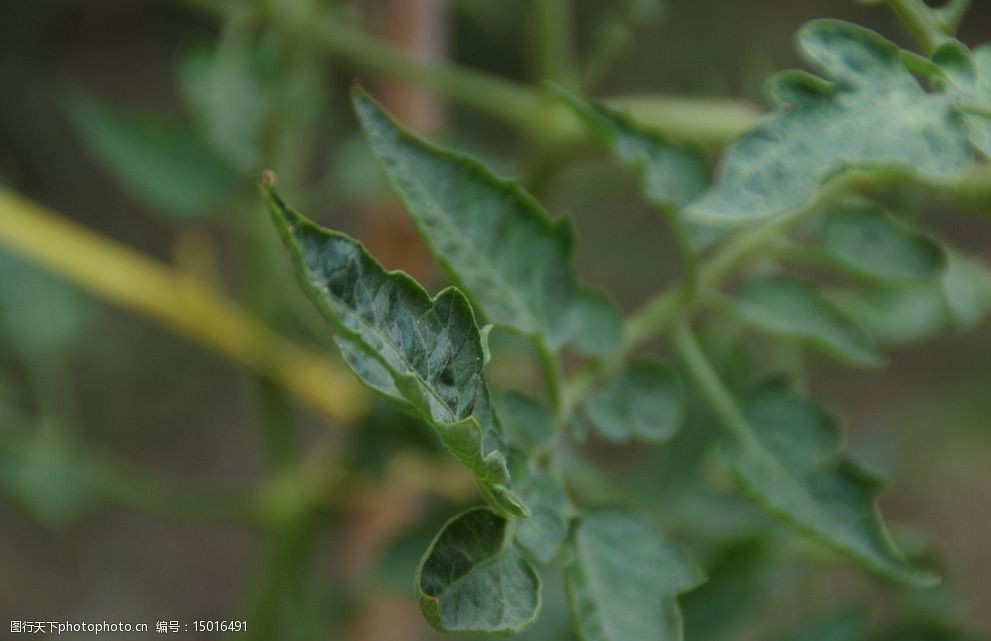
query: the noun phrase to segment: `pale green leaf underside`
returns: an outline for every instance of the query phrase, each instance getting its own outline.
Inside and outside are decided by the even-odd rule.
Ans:
[[[951,327],[959,331],[966,331],[974,328],[986,318],[991,311],[991,271],[982,260],[955,251],[949,253],[949,260],[941,282],[941,291]]]
[[[586,405],[586,412],[597,433],[608,441],[623,442],[633,439],[657,443],[671,438],[681,426],[685,412],[685,396],[682,384],[675,371],[665,364],[655,361],[640,360],[630,364],[605,386],[592,394]]]
[[[826,292],[828,298],[850,315],[856,317],[863,327],[880,345],[895,346],[926,339],[945,329],[947,322],[945,307],[938,287],[921,286],[897,287],[892,285],[859,289],[845,289]]]
[[[620,322],[618,312],[605,296],[589,297],[578,283],[571,262],[573,247],[572,230],[565,220],[551,220],[538,202],[515,182],[499,179],[475,160],[434,146],[405,131],[366,93],[358,89],[352,93],[355,109],[371,146],[395,190],[440,263],[454,280],[463,287],[490,321],[523,334],[540,337],[555,349],[570,341],[580,347],[596,349],[600,355],[617,347]],[[575,330],[606,328],[604,336],[575,337]],[[583,318],[591,313],[592,321]]]
[[[496,407],[505,438],[509,444],[528,452],[545,443],[553,436],[555,419],[550,410],[542,403],[526,395],[516,391],[508,391],[497,394]]]
[[[731,145],[723,160],[715,187],[688,206],[694,219],[732,222],[780,215],[807,206],[827,181],[850,168],[910,171],[927,180],[944,182],[960,177],[973,161],[964,125],[950,96],[925,92],[902,62],[899,48],[875,33],[856,25],[830,20],[809,22],[798,34],[798,48],[805,58],[822,72],[829,82],[798,71],[779,75],[771,89],[778,108],[776,112]]]
[[[991,271],[980,261],[956,251],[947,251],[946,265],[935,282],[828,292],[829,298],[850,314],[856,317],[873,337],[882,344],[896,345],[921,340],[947,330],[968,331],[983,321],[991,311]]]
[[[680,549],[667,542],[648,521],[636,515],[616,509],[593,510],[582,515],[573,531],[574,560],[566,571],[566,585],[575,629],[583,641],[625,641],[636,639],[658,641],[679,640],[683,635],[681,614],[676,596],[698,586],[704,579],[702,572]]]
[[[789,524],[876,571],[903,582],[915,585],[930,585],[937,580],[935,576],[912,566],[890,538],[875,504],[881,485],[878,479],[841,454],[841,438],[834,420],[813,402],[798,395],[784,381],[772,380],[758,389],[746,403],[745,414],[751,432],[744,437],[736,436],[725,449],[726,458],[746,491],[771,512]]]
[[[851,364],[868,367],[882,365],[883,359],[877,352],[869,335],[837,306],[830,302],[810,286],[783,276],[767,276],[750,279],[742,286],[735,309],[738,315],[751,326],[776,336],[800,341]]]
[[[823,232],[823,246],[828,256],[844,267],[865,276],[882,280],[899,281],[922,281],[937,279],[946,264],[946,255],[941,245],[927,236],[893,219],[889,214],[869,203],[849,203],[830,210],[824,221]]]
[[[535,621],[540,608],[540,580],[533,568],[512,546],[507,546],[507,521],[488,508],[473,508],[455,517],[446,524],[425,554],[416,575],[415,586],[421,609],[428,622],[442,632],[477,632],[511,634],[523,630]]]
[[[483,348],[468,299],[452,287],[432,298],[409,276],[400,272],[387,272],[360,244],[345,235],[320,228],[286,205],[272,187],[266,185],[262,189],[279,233],[291,254],[301,283],[308,296],[340,334],[339,344],[347,362],[369,387],[420,416],[436,429],[446,447],[473,471],[484,494],[499,510],[518,515],[526,514],[525,507],[509,488],[510,481],[498,428],[489,406],[489,395],[483,376]]]
[[[950,91],[962,102],[987,109],[991,109],[991,44],[986,44],[977,48],[972,52],[959,42],[951,41],[940,46],[933,54],[933,61],[942,68],[948,82]],[[964,117],[971,142],[985,157],[991,158],[991,117],[978,114],[965,114]]]
[[[974,49],[973,55],[977,78],[976,87],[976,96],[978,104],[987,109],[991,109],[991,44],[986,44]],[[967,120],[973,144],[983,153],[985,157],[991,159],[991,118],[985,115],[968,115]]]
[[[642,192],[647,201],[684,219],[682,208],[701,194],[710,184],[710,171],[707,159],[700,149],[687,145],[674,143],[658,133],[648,129],[627,116],[602,105],[588,101],[561,88],[556,88],[558,95],[592,131],[606,142],[619,162],[638,175]],[[709,228],[694,222],[682,220],[697,247],[705,247],[719,238],[724,230]]]
[[[530,554],[540,563],[548,564],[555,558],[567,535],[568,526],[567,515],[567,498],[564,486],[546,471],[535,471],[522,486],[520,492],[531,511],[530,518],[518,521],[515,535],[517,545]]]
[[[709,184],[709,168],[704,154],[694,147],[673,143],[657,132],[651,131],[627,116],[605,106],[584,99],[557,86],[555,91],[562,99],[589,128],[607,142],[620,162],[639,174],[643,193],[650,202],[665,208],[680,208],[698,196]]]
[[[120,183],[122,188],[157,212],[179,219],[193,219],[206,213],[228,195],[237,182],[237,175],[209,146],[184,124],[153,115],[128,111],[103,104],[87,96],[77,95],[70,103],[69,115],[82,139]]]
[[[568,310],[566,332],[570,339],[570,344],[580,353],[591,356],[604,356],[613,352],[621,345],[623,338],[623,319],[612,299],[604,290],[580,282]]]

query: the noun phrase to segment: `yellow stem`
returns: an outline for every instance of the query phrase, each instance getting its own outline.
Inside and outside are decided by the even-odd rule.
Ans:
[[[370,397],[349,372],[330,363],[325,356],[278,335],[255,319],[224,293],[196,276],[149,258],[8,190],[0,188],[0,245],[71,282],[94,295],[153,320],[179,334],[280,384],[300,400],[340,424],[350,423],[366,414]]]

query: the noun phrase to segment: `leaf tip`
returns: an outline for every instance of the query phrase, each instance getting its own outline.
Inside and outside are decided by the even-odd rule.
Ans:
[[[359,119],[364,120],[367,114],[371,112],[378,112],[383,111],[381,106],[364,87],[361,83],[356,80],[352,82],[350,90],[350,95],[353,108]]]
[[[277,183],[277,176],[275,172],[269,169],[265,169],[260,173],[259,183],[263,189],[270,189],[275,187]]]

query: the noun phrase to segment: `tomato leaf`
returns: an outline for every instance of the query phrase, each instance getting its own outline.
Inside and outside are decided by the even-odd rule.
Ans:
[[[704,573],[682,550],[666,541],[647,520],[637,515],[617,509],[601,509],[583,513],[574,529],[571,540],[575,558],[566,571],[566,584],[574,626],[584,641],[625,641],[630,639],[677,640],[683,637],[681,614],[676,597],[704,582]]]
[[[944,182],[958,178],[973,162],[965,128],[951,95],[925,92],[903,63],[900,48],[866,28],[834,20],[816,20],[801,28],[797,38],[799,52],[825,75],[824,80],[803,72],[786,72],[778,76],[770,87],[777,111],[731,145],[724,157],[714,187],[689,205],[690,217],[702,221],[740,222],[776,216],[800,209],[814,201],[825,182],[850,169],[893,171],[914,174],[926,180]]]
[[[415,586],[421,609],[428,622],[442,632],[475,632],[515,634],[528,627],[535,621],[540,608],[540,580],[534,569],[508,542],[508,521],[489,509],[480,507],[471,509],[451,519],[442,529],[424,555],[416,575]]]
[[[869,203],[847,203],[829,210],[823,225],[823,246],[828,256],[841,266],[866,277],[888,281],[925,281],[937,279],[947,264],[946,253],[940,244],[922,233],[895,219],[888,213]]]
[[[841,436],[834,419],[813,402],[798,395],[785,381],[774,379],[759,387],[743,405],[748,432],[733,437],[724,449],[727,460],[746,491],[770,512],[792,526],[878,572],[905,583],[915,585],[931,585],[938,580],[933,574],[918,569],[909,563],[890,537],[875,504],[881,485],[881,480],[841,453]]]
[[[85,144],[119,182],[123,189],[156,212],[177,220],[191,220],[205,216],[228,195],[237,184],[238,175],[211,147],[183,122],[151,114],[127,110],[104,104],[88,96],[76,95],[69,105],[70,119]]]
[[[527,480],[521,484],[521,495],[531,510],[531,517],[518,522],[515,535],[517,545],[542,564],[549,564],[557,555],[568,534],[567,495],[562,484],[547,471],[534,471]]]
[[[489,407],[489,394],[483,375],[483,352],[480,334],[467,299],[455,288],[446,289],[432,299],[420,285],[403,272],[388,272],[357,242],[343,234],[320,228],[287,205],[271,185],[266,183],[261,187],[276,226],[293,259],[300,282],[313,303],[340,334],[346,360],[370,388],[410,409],[435,428],[446,447],[474,472],[480,488],[492,505],[506,513],[525,516],[526,508],[512,491],[499,428]]]
[[[870,336],[838,307],[816,291],[813,287],[783,276],[765,276],[751,279],[742,285],[735,310],[742,319],[753,327],[779,337],[797,340],[854,365],[873,367],[883,364],[883,358],[877,351]]]
[[[630,364],[625,368],[604,387],[593,393],[586,404],[586,412],[597,433],[608,441],[619,442],[637,439],[649,442],[662,442],[672,437],[680,427],[685,415],[686,400],[683,386],[674,369],[658,361],[641,360]]]
[[[933,55],[933,62],[943,70],[949,91],[961,102],[991,110],[991,44],[985,44],[971,52],[959,41],[950,41],[937,48]],[[991,116],[969,113],[964,115],[968,134],[973,145],[986,157],[991,158]]]
[[[446,273],[463,288],[491,322],[543,341],[555,349],[569,342],[597,356],[616,349],[621,338],[619,312],[603,294],[590,296],[577,279],[571,263],[574,243],[572,227],[566,220],[552,220],[536,200],[514,182],[500,179],[475,160],[431,145],[404,130],[362,89],[352,91],[355,110],[372,148],[394,188]]]

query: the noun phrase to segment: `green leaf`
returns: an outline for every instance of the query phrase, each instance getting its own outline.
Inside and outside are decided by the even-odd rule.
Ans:
[[[590,302],[588,293],[578,282],[571,264],[574,242],[572,229],[566,220],[551,220],[538,202],[515,182],[499,179],[474,159],[435,147],[404,130],[361,88],[352,92],[355,110],[372,148],[394,188],[438,260],[450,277],[466,290],[481,311],[494,323],[542,340],[555,349],[571,341],[580,348],[613,349],[620,343],[616,336],[608,336],[604,345],[597,328],[608,327],[613,334],[620,325],[618,310],[602,295],[595,297],[593,321],[587,320]],[[597,333],[591,337],[576,335],[576,330]]]
[[[828,81],[800,72],[787,72],[777,77],[770,90],[777,106],[776,112],[731,145],[723,159],[715,187],[690,205],[690,216],[703,221],[739,222],[780,215],[801,209],[815,200],[822,187],[833,178],[850,169],[910,172],[928,181],[948,181],[960,176],[974,161],[963,123],[949,95],[925,92],[902,62],[900,48],[868,29],[834,20],[818,20],[805,25],[798,34],[798,49],[809,62],[821,70]]]
[[[92,472],[85,462],[79,445],[71,435],[55,424],[46,421],[40,423],[34,433],[0,456],[0,485],[11,498],[42,523],[53,526],[62,526],[76,519],[95,503]]]
[[[923,281],[937,278],[946,265],[946,254],[941,245],[929,237],[894,219],[887,213],[868,203],[849,203],[837,208],[831,209],[825,219],[823,231],[823,243],[826,253],[840,265],[862,275],[880,280],[901,281]]]
[[[702,571],[678,548],[667,542],[648,521],[634,514],[614,509],[602,509],[584,513],[573,530],[574,561],[566,570],[566,584],[575,628],[582,641],[677,640],[682,638],[682,619],[677,600],[678,595],[700,585],[705,580]]]
[[[588,101],[560,87],[555,87],[556,93],[590,129],[608,145],[619,162],[639,175],[641,190],[647,201],[667,212],[683,218],[681,210],[687,204],[699,196],[711,183],[708,161],[701,149],[696,146],[676,143],[638,123],[630,117],[600,104]],[[709,228],[694,222],[682,220],[697,247],[705,247],[719,238],[725,230]]]
[[[93,310],[89,300],[77,289],[15,255],[0,251],[0,337],[18,350],[26,358],[45,360],[53,355],[64,356],[70,351],[71,346],[81,338],[90,324]]]
[[[179,88],[192,113],[213,146],[234,166],[245,173],[258,170],[266,117],[273,106],[267,95],[266,76],[276,74],[275,62],[265,50],[252,44],[245,34],[228,32],[228,37],[215,47],[201,45],[190,48],[182,58],[178,71]]]
[[[291,255],[304,291],[343,338],[341,344],[345,358],[366,385],[404,407],[409,408],[436,429],[445,446],[474,472],[479,485],[486,498],[501,511],[520,516],[527,514],[525,506],[509,488],[510,480],[498,425],[491,412],[487,387],[482,372],[484,358],[481,338],[468,300],[455,288],[448,288],[432,299],[423,288],[403,272],[387,272],[358,242],[338,232],[322,229],[286,205],[270,183],[261,187],[277,228]]]
[[[951,328],[960,331],[968,331],[984,320],[991,311],[991,271],[982,261],[955,251],[949,253],[949,260],[941,284],[941,291],[946,307]]]
[[[528,627],[536,620],[540,607],[540,580],[533,568],[508,542],[508,521],[487,508],[473,508],[451,519],[437,536],[423,557],[415,579],[416,590],[421,609],[428,622],[442,632],[474,632],[514,634]]]
[[[895,345],[918,341],[948,330],[963,332],[971,330],[983,321],[991,311],[991,272],[981,261],[953,250],[946,250],[946,267],[935,282],[861,289],[832,291],[828,293],[829,298],[851,315],[855,316],[872,336],[882,344]]]
[[[341,335],[336,335],[334,339],[344,360],[355,373],[364,385],[381,396],[398,409],[416,416],[417,410],[403,395],[395,383],[388,369],[378,359],[370,358],[356,343]]]
[[[984,45],[971,52],[959,41],[950,41],[937,48],[933,55],[933,60],[943,71],[951,92],[959,102],[991,109],[991,44]],[[991,118],[978,114],[965,114],[964,116],[970,141],[984,156],[991,158]]]
[[[597,433],[607,440],[615,442],[623,442],[633,439],[657,443],[671,438],[680,427],[685,415],[686,403],[684,388],[675,370],[658,361],[639,360],[627,366],[605,386],[592,394],[586,404],[586,412]]]
[[[828,298],[850,315],[856,317],[867,332],[881,345],[896,346],[928,338],[946,328],[948,318],[940,291],[938,286],[878,287],[853,290],[849,289],[827,292]]]
[[[496,399],[496,407],[507,442],[528,452],[545,443],[553,436],[555,419],[549,409],[542,403],[524,394],[514,391],[500,393]]]
[[[643,193],[649,202],[666,209],[677,209],[687,204],[701,194],[710,183],[708,163],[701,149],[691,145],[678,144],[638,123],[630,117],[601,104],[586,100],[556,85],[555,92],[590,129],[608,144],[619,161],[639,174]]]
[[[237,184],[237,175],[208,145],[183,123],[154,115],[124,110],[104,104],[83,95],[76,95],[69,105],[70,119],[84,142],[120,183],[121,187],[158,213],[180,220],[191,220],[205,215],[225,198]]]
[[[913,567],[893,542],[875,505],[881,486],[881,481],[841,453],[841,436],[834,419],[813,402],[796,394],[786,382],[775,379],[760,386],[745,403],[745,415],[748,429],[731,440],[724,451],[729,464],[747,492],[773,514],[792,526],[876,571],[904,583],[921,586],[934,584],[938,579],[932,574]]]
[[[546,471],[535,471],[522,486],[521,491],[522,497],[531,510],[531,517],[517,522],[516,535],[516,544],[541,563],[548,565],[556,556],[568,534],[568,521],[567,517],[568,503],[566,492],[560,482]]]
[[[776,578],[770,570],[773,566],[769,562],[768,545],[759,539],[747,537],[733,542],[720,549],[707,567],[708,581],[698,589],[686,595],[681,601],[687,635],[693,641],[725,641],[736,637],[734,633],[746,625],[748,621],[759,614],[771,589],[770,581]],[[724,528],[725,535],[739,535],[745,533],[738,528]],[[720,515],[715,515],[714,521],[720,521]]]
[[[580,282],[568,312],[568,332],[572,346],[581,353],[590,356],[605,356],[617,350],[623,342],[623,320],[615,304],[606,292],[600,289]]]
[[[878,354],[870,337],[837,306],[829,301],[809,285],[781,276],[765,276],[751,279],[742,286],[735,310],[744,321],[758,329],[779,337],[798,340],[852,364],[866,367],[879,366],[884,362],[882,357]]]

